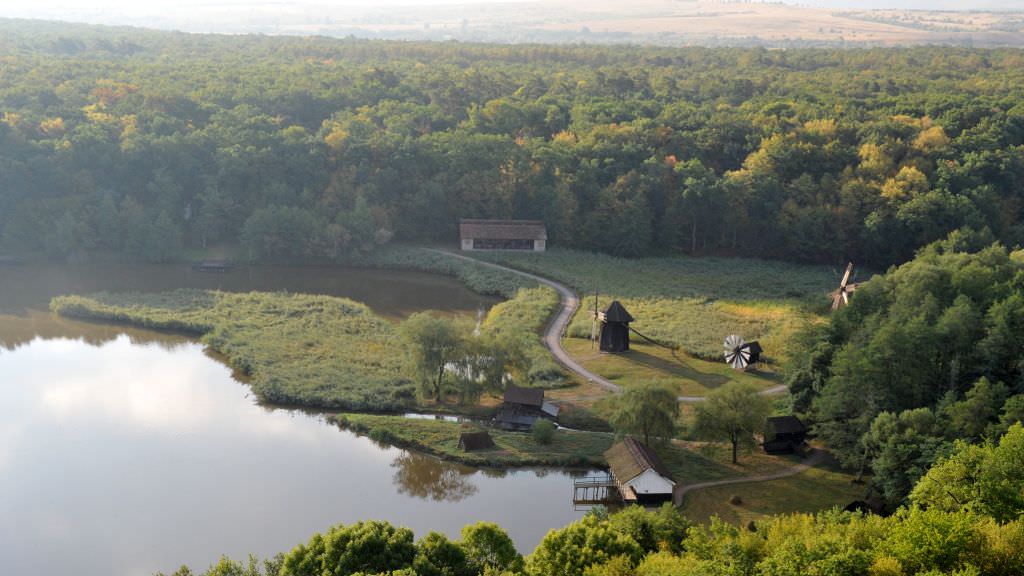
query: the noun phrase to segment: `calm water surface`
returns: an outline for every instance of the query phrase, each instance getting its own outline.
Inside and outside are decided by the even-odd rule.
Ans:
[[[380,313],[396,317],[418,309],[435,307],[455,313],[474,313],[482,299],[444,278],[416,274],[339,271],[343,279],[318,270],[323,285],[301,274],[275,281],[258,269],[250,286],[241,279],[192,277],[187,270],[147,269],[136,276],[102,279],[86,273],[43,267],[16,267],[38,273],[31,282],[0,269],[0,365],[0,553],[6,574],[148,575],[158,570],[170,572],[183,563],[203,569],[223,553],[241,559],[251,552],[264,557],[287,549],[332,525],[377,518],[412,528],[420,537],[435,529],[456,538],[461,526],[481,520],[496,521],[507,529],[522,552],[529,552],[549,528],[561,526],[582,515],[571,507],[571,474],[556,470],[480,471],[378,444],[331,426],[316,414],[260,407],[227,367],[185,337],[57,319],[38,308],[52,294],[103,289],[154,289],[147,282],[161,274],[190,278],[179,285],[225,282],[221,289],[287,289],[344,295],[365,301]],[[13,286],[35,286],[34,294],[12,294]]]

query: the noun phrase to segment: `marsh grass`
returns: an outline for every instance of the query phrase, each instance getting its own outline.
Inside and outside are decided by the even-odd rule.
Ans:
[[[524,354],[529,367],[528,376],[531,385],[550,388],[566,384],[565,374],[562,368],[556,363],[551,354],[543,345],[540,334],[560,302],[554,289],[544,286],[531,288],[522,288],[517,291],[513,298],[492,307],[481,327],[483,331],[515,343]]]
[[[414,396],[414,385],[403,373],[403,349],[392,325],[374,314],[364,305],[344,298],[280,293],[229,293],[186,289],[154,294],[132,293],[58,297],[51,302],[51,309],[64,316],[90,320],[122,322],[147,328],[187,331],[198,335],[213,350],[223,355],[232,367],[246,375],[258,397],[266,402],[327,408],[387,410],[401,408],[410,404]]]
[[[278,404],[353,410],[389,411],[405,409],[417,403],[414,381],[408,374],[406,348],[398,327],[374,314],[366,305],[343,298],[287,293],[232,293],[186,289],[159,293],[101,293],[89,296],[63,296],[51,301],[51,309],[64,316],[97,321],[124,323],[145,328],[186,332],[197,336],[214,351],[224,356],[232,367],[247,375],[254,391],[262,401]],[[519,291],[512,299],[496,306],[484,321],[484,328],[520,342],[529,362],[530,384],[550,387],[564,384],[562,372],[543,348],[537,335],[558,300],[551,288],[534,288]]]

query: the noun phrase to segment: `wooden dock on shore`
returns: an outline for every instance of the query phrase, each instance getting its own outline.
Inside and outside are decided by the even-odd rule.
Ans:
[[[573,484],[573,505],[595,505],[621,502],[622,498],[618,490],[618,486],[611,475],[595,477],[593,476],[574,479]]]

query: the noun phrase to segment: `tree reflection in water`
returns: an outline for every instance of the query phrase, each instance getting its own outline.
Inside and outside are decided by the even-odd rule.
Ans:
[[[391,465],[396,470],[393,480],[400,493],[420,498],[438,501],[457,502],[476,494],[478,489],[471,481],[474,469],[461,465],[445,462],[429,456],[408,452],[404,452],[395,458]]]

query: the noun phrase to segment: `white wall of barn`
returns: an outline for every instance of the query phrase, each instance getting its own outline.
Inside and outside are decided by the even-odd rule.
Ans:
[[[674,486],[673,482],[663,477],[653,470],[647,470],[626,483],[638,494],[671,494]]]

